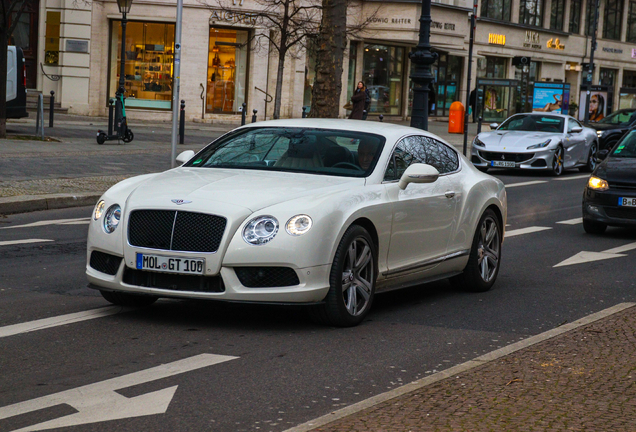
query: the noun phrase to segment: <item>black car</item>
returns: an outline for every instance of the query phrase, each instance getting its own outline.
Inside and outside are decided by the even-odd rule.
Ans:
[[[612,113],[598,122],[590,123],[589,127],[596,129],[599,140],[599,149],[611,149],[627,132],[630,128],[636,125],[636,109],[622,109]]]
[[[630,132],[610,150],[599,151],[599,157],[606,157],[596,168],[589,179],[583,195],[582,211],[583,217],[583,227],[587,233],[596,234],[603,233],[608,226],[636,227],[636,128]]]

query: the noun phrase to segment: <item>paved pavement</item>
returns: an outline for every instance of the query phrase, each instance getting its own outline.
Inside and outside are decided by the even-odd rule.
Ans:
[[[636,431],[636,306],[631,303],[625,303],[491,353],[293,428],[287,432],[319,431],[323,432],[390,431]],[[112,142],[99,146],[94,138],[97,127],[107,124],[105,119],[58,115],[55,127],[44,132],[55,139],[43,142],[24,139],[24,135],[33,135],[34,121],[11,122],[7,127],[14,138],[0,141],[0,214],[13,213],[81,205],[92,205],[109,186],[129,176],[170,168],[170,123],[133,122],[131,126],[137,138],[126,146]],[[185,143],[177,150],[198,149],[234,126],[188,123]],[[461,150],[464,136],[447,134],[447,122],[431,121],[429,129]],[[470,124],[469,142],[474,138],[476,125]]]

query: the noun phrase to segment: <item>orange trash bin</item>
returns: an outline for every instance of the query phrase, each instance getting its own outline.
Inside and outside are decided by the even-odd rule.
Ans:
[[[449,111],[449,118],[448,133],[454,133],[463,134],[464,132],[465,109],[462,103],[458,101],[451,103]]]

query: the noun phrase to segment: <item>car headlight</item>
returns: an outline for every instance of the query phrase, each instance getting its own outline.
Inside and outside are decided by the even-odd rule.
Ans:
[[[105,232],[109,234],[114,232],[118,226],[121,218],[121,208],[118,204],[114,204],[108,208],[105,214],[103,225]]]
[[[475,138],[473,142],[473,145],[476,146],[485,147],[485,144],[480,140],[476,137]]]
[[[537,144],[532,145],[527,147],[527,149],[532,149],[543,148],[549,145],[551,141],[550,139],[549,139],[544,142]]]
[[[601,130],[597,131],[597,135],[599,138],[603,136],[602,135],[604,134],[604,131],[599,131]]]
[[[94,211],[93,217],[96,222],[102,215],[104,210],[105,205],[105,201],[104,200],[100,200],[97,204],[94,210]]]
[[[266,215],[264,216],[260,216],[253,219],[248,222],[243,230],[243,238],[248,244],[255,245],[262,245],[267,243],[275,237],[279,230],[279,225],[278,221],[275,217]]]
[[[607,181],[598,177],[592,176],[591,176],[588,181],[588,187],[591,189],[600,191],[604,191],[609,189],[609,185]]]
[[[301,214],[293,217],[288,221],[286,225],[286,229],[287,233],[293,236],[299,236],[304,234],[310,230],[312,226],[313,222],[310,216]]]

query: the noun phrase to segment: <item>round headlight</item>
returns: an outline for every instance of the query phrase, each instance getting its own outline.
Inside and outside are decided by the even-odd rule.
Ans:
[[[121,207],[117,204],[116,204],[109,207],[105,214],[103,226],[106,233],[110,233],[114,232],[119,224],[121,216]]]
[[[97,204],[94,210],[94,216],[93,214],[94,220],[98,220],[102,215],[104,210],[105,205],[105,201],[101,200],[97,203]]]
[[[259,216],[249,221],[246,225],[243,231],[243,238],[248,244],[255,245],[262,245],[267,243],[275,237],[279,230],[279,224],[276,218],[272,216]]]
[[[304,234],[310,230],[313,223],[311,218],[307,215],[296,215],[289,220],[286,225],[286,230],[290,235],[295,236],[299,236]]]

